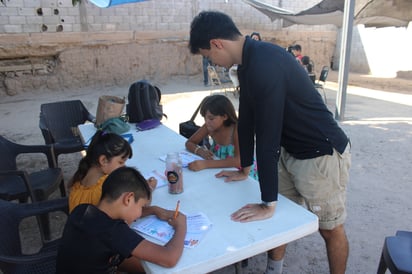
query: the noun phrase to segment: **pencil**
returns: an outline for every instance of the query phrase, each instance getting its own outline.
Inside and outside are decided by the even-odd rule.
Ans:
[[[176,219],[178,215],[179,211],[180,200],[178,200],[177,203],[174,215],[174,219]]]

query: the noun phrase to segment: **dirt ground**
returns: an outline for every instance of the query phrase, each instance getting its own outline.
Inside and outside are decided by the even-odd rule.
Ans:
[[[412,188],[412,145],[412,80],[376,78],[350,73],[345,118],[340,124],[352,140],[352,159],[351,176],[347,197],[348,216],[346,228],[350,244],[350,252],[347,273],[372,273],[376,271],[384,237],[393,234],[399,229],[412,230],[411,204]],[[128,87],[108,87],[101,89],[60,90],[52,92],[33,91],[2,98],[0,102],[0,113],[2,117],[0,121],[1,134],[11,140],[24,144],[40,144],[44,142],[38,127],[38,116],[41,103],[79,98],[93,114],[96,110],[98,96],[103,95],[127,96]],[[162,101],[168,119],[161,122],[178,132],[178,123],[189,119],[200,100],[211,92],[211,87],[203,87],[201,76],[175,78],[160,86],[163,94]],[[329,273],[324,243],[319,234],[316,233],[289,244],[285,260],[284,274],[309,273],[323,274]],[[70,155],[62,155],[58,160],[63,170],[66,182],[74,172],[81,155],[78,153]],[[334,114],[338,75],[336,71],[331,71],[326,85],[327,105]],[[263,273],[266,263],[266,254],[260,254],[249,259],[249,266],[243,269],[243,273]],[[29,252],[35,250],[38,244],[33,235],[33,225],[29,222],[23,227],[24,247]],[[18,162],[22,167],[32,170],[43,167],[45,163],[44,159],[21,157]],[[58,231],[66,219],[60,215],[52,217],[54,230]],[[213,272],[217,274],[236,273],[233,265]],[[238,99],[229,94],[236,107]],[[52,197],[58,197],[57,192]]]

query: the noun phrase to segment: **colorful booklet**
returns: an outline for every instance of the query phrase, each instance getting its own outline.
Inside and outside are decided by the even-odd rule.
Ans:
[[[163,244],[167,243],[172,237],[174,233],[174,228],[165,221],[158,219],[155,215],[151,215],[140,219],[136,221],[131,224],[131,228],[142,234],[144,236],[149,236],[159,241]],[[192,248],[198,245],[205,235],[208,230],[212,227],[212,224],[208,218],[204,213],[186,214],[187,220],[187,231],[184,242],[184,246],[188,248]]]

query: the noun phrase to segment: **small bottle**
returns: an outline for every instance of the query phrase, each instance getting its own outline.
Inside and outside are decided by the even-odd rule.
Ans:
[[[175,153],[168,153],[166,159],[166,167],[165,174],[167,178],[168,182],[168,187],[169,193],[174,194],[178,194],[183,192],[183,181],[182,162],[179,153],[173,152]]]

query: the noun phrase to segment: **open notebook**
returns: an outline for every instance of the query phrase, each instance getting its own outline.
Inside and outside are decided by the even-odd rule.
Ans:
[[[174,233],[174,228],[165,221],[158,219],[156,216],[152,215],[140,219],[136,221],[131,224],[131,228],[142,234],[142,236],[148,236],[159,241],[163,244],[166,244],[172,237]],[[200,212],[201,213],[189,214],[186,215],[187,219],[187,232],[185,237],[184,246],[188,248],[192,248],[198,245],[200,241],[204,238],[205,234],[209,231],[212,226],[212,224],[208,218],[205,214]]]

